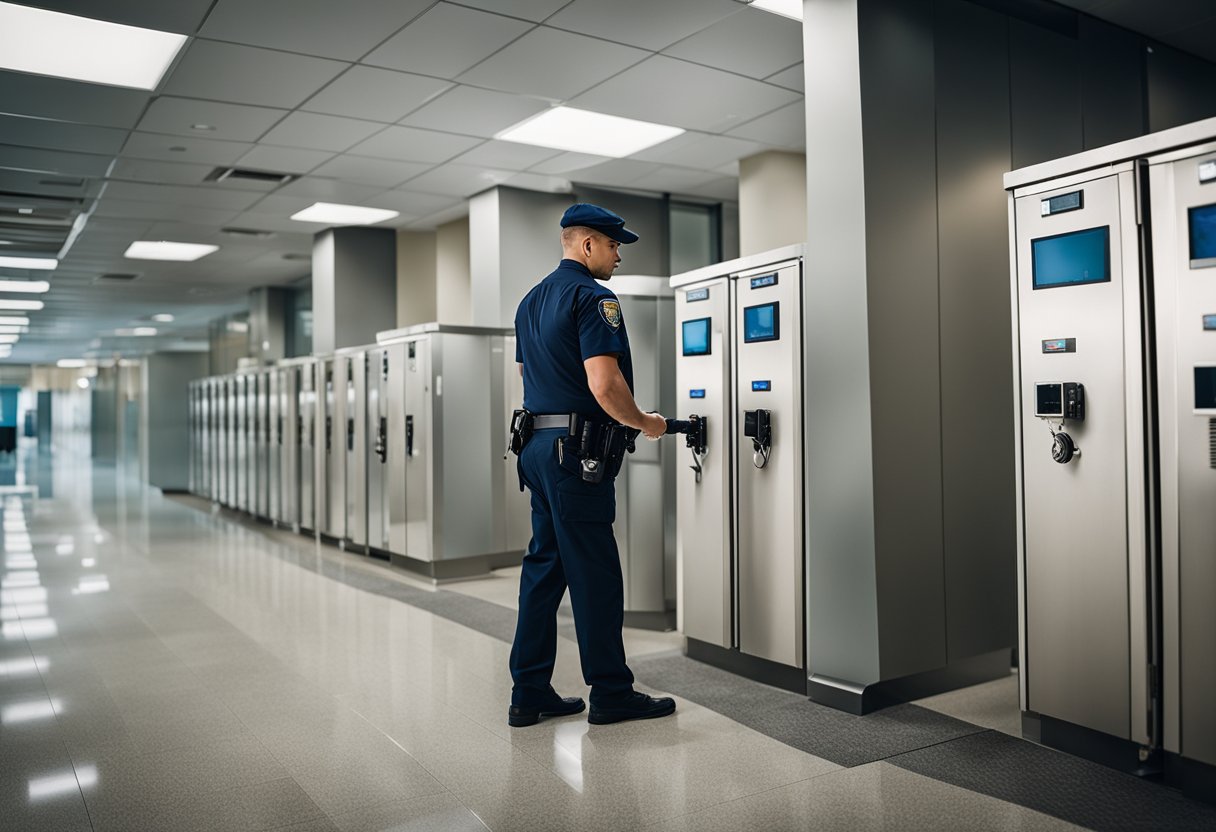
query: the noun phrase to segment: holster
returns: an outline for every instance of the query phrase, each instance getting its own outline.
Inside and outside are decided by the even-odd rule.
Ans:
[[[581,417],[571,425],[570,432],[563,439],[563,456],[571,456],[577,460],[579,473],[584,482],[599,483],[606,478],[610,480],[616,477],[620,470],[626,453],[634,452],[636,438],[641,431],[613,422],[598,422]]]
[[[519,456],[533,435],[533,414],[525,409],[518,409],[513,411],[510,429],[510,436],[508,448],[508,452]]]

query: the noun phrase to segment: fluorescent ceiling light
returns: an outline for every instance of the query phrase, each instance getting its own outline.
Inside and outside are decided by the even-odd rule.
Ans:
[[[159,313],[151,316],[151,320],[156,322],[165,323],[171,322],[175,320],[175,316],[168,313]]]
[[[15,344],[20,339],[20,335],[16,334],[0,334],[0,345],[7,344]]]
[[[50,282],[44,281],[7,280],[0,280],[0,292],[23,293],[44,293],[50,290]]]
[[[684,133],[683,128],[646,122],[567,107],[555,107],[505,130],[496,135],[496,139],[550,148],[618,158],[628,156]]]
[[[93,83],[150,90],[154,90],[188,38],[184,35],[164,32],[13,4],[0,2],[0,67],[19,72],[73,79]]]
[[[4,325],[0,323],[0,334],[23,334],[28,332],[28,327],[22,326]]]
[[[0,298],[0,310],[36,311],[44,308],[44,302],[37,300],[31,300]]]
[[[759,9],[799,21],[803,20],[803,5],[802,0],[753,0],[749,5]]]
[[[42,270],[52,270],[58,267],[58,260],[53,258],[40,258],[5,256],[0,256],[0,268]],[[0,55],[3,51],[3,41],[4,35],[0,35]],[[4,31],[0,25],[0,32]],[[6,5],[0,2],[0,6]]]
[[[321,202],[317,202],[311,206],[292,215],[290,219],[297,221],[328,224],[333,226],[346,225],[370,225],[388,220],[400,216],[397,211],[359,206]]]
[[[135,336],[155,336],[158,330],[154,327],[137,327],[132,330],[132,334]]]
[[[81,377],[83,378],[78,378],[76,383],[79,389],[87,389],[90,383],[88,378]]]
[[[136,241],[129,246],[123,256],[129,259],[161,260],[170,261],[195,261],[218,250],[218,246],[213,245],[159,241]]]
[[[57,361],[57,367],[62,368],[74,369],[83,368],[88,364],[84,359],[61,359]]]
[[[22,316],[0,316],[0,325],[23,326],[28,326],[30,322],[28,317]]]

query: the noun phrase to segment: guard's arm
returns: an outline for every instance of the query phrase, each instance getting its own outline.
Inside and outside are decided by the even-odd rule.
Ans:
[[[618,357],[614,353],[587,358],[584,362],[589,388],[599,404],[609,416],[622,424],[642,431],[649,438],[657,438],[666,432],[666,421],[661,415],[643,413],[638,407],[620,370]]]

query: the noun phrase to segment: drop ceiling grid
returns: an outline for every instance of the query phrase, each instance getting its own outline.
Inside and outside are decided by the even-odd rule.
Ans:
[[[141,98],[137,114],[108,118],[105,108],[39,109],[33,101],[19,113],[83,126],[79,129],[109,128],[124,139],[116,153],[101,155],[40,148],[0,147],[0,166],[15,155],[38,154],[47,169],[68,161],[74,173],[111,183],[59,273],[62,281],[47,298],[46,325],[73,305],[98,313],[117,303],[106,323],[121,319],[140,285],[160,298],[178,291],[182,303],[196,303],[197,292],[221,289],[216,272],[123,260],[126,243],[158,228],[194,240],[219,240],[226,250],[234,245],[218,228],[225,223],[260,228],[259,220],[277,235],[248,257],[211,256],[224,275],[223,288],[294,279],[308,272],[307,262],[268,263],[265,252],[308,253],[312,226],[288,221],[285,202],[304,207],[316,198],[343,194],[353,201],[407,207],[396,226],[423,227],[461,212],[464,196],[489,184],[483,177],[541,187],[562,180],[528,170],[562,153],[513,154],[489,136],[506,125],[470,126],[467,113],[449,108],[451,123],[444,120],[440,103],[446,95],[470,99],[500,96],[505,119],[518,99],[521,116],[560,100],[499,91],[476,83],[385,70],[350,60],[353,55],[295,53],[246,38],[236,44],[208,20],[156,95],[101,89],[128,101]],[[207,88],[201,78],[218,69],[207,62],[236,56],[256,67],[261,59],[295,65],[293,57],[317,59],[303,64],[316,74],[308,83],[295,83],[287,99],[262,80],[230,101],[232,73],[223,92],[196,98],[181,92]],[[325,89],[341,87],[349,73],[381,72],[380,79],[421,90],[400,112],[318,112],[336,106],[325,102]],[[415,162],[381,160],[358,149],[378,136],[425,125],[435,140],[456,147],[452,157]],[[200,181],[213,167],[261,160],[298,162],[287,169],[303,178],[269,193]],[[637,163],[618,167],[629,174],[614,180],[596,158],[587,177],[603,184],[629,185],[641,172],[671,169],[666,181],[696,183],[714,179],[704,168]],[[469,66],[467,73],[540,28],[553,43],[579,43],[579,35],[544,21],[575,3],[562,3],[553,13],[518,28],[518,35]],[[293,119],[325,123],[339,133],[353,124],[368,134],[355,142],[309,135],[308,126],[288,131]],[[91,278],[102,270],[139,272],[140,278],[130,286],[98,285]],[[451,5],[473,11],[472,3],[429,3],[408,22],[368,49],[359,62],[437,6]],[[561,90],[569,98],[591,90],[618,74],[614,65],[604,78],[590,73],[586,90]],[[656,50],[627,46],[630,67],[653,56]],[[384,181],[373,182],[370,173],[378,163],[395,172]],[[219,123],[216,131],[194,131],[186,122]],[[180,67],[197,43],[204,58]],[[476,11],[483,14],[505,10],[496,2]],[[66,82],[71,89],[93,91],[93,86]],[[45,86],[46,79],[36,79],[25,87]],[[5,90],[6,73],[0,73],[0,93]],[[410,152],[391,147],[392,155]]]

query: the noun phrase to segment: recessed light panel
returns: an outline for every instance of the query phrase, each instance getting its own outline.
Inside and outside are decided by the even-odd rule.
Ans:
[[[20,257],[0,256],[0,268],[38,270],[52,270],[58,267],[58,260],[51,258],[38,258]],[[0,45],[0,49],[4,48]]]
[[[756,8],[799,21],[803,20],[803,0],[752,0],[751,5]]]
[[[74,369],[84,368],[88,363],[83,359],[61,359],[57,361],[57,368]]]
[[[44,293],[49,291],[50,285],[48,281],[30,281],[8,280],[0,280],[0,292],[21,293]]]
[[[160,323],[166,323],[174,321],[174,315],[167,313],[159,313],[151,316],[151,320]]]
[[[0,68],[27,73],[72,79],[93,83],[150,90],[154,90],[188,38],[183,35],[124,25],[9,3],[0,2]]]
[[[28,331],[28,327],[20,326],[0,325],[0,334],[22,334]]]
[[[290,220],[327,224],[332,226],[371,225],[400,216],[397,211],[359,206],[321,202],[318,202],[308,208],[291,215]]]
[[[20,339],[20,335],[12,334],[0,334],[0,344],[15,344]]]
[[[24,327],[29,325],[30,319],[24,316],[0,316],[0,325],[16,326],[20,326]]]
[[[568,107],[555,107],[499,133],[495,138],[502,140],[569,151],[618,158],[628,156],[686,132],[681,128],[641,121]]]
[[[160,241],[136,241],[129,246],[123,256],[129,259],[136,259],[191,262],[197,260],[218,250],[218,246],[206,244],[200,244]]]
[[[12,299],[6,298],[0,298],[0,310],[38,311],[44,308],[44,302],[37,300]]]

